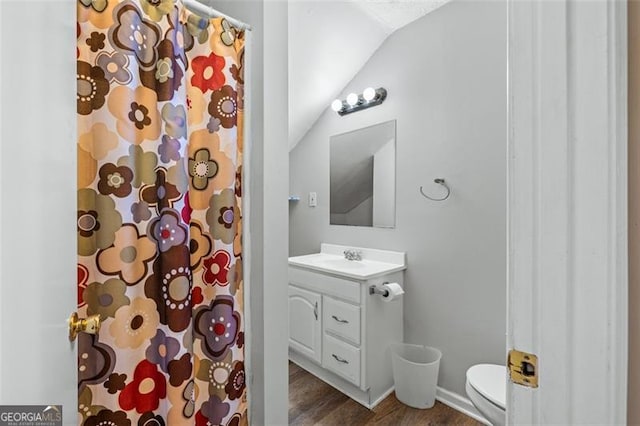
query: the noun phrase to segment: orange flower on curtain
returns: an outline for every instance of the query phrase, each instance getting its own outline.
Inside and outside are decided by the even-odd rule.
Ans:
[[[242,133],[244,69],[244,34],[222,19],[206,19],[189,12],[179,0],[77,0],[78,209],[77,214],[78,261],[78,307],[80,316],[99,314],[103,323],[99,334],[78,336],[78,409],[80,422],[85,425],[235,425],[247,424],[241,236],[242,232]]]

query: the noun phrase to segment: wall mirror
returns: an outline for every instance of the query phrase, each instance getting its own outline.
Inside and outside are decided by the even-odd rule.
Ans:
[[[396,134],[396,121],[393,120],[330,137],[330,224],[335,225],[368,226],[390,228],[395,227],[395,192],[396,156],[395,152]]]

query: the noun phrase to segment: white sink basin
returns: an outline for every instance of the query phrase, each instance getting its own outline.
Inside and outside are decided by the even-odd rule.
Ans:
[[[289,257],[289,265],[292,266],[324,272],[342,276],[359,280],[365,280],[406,269],[405,253],[388,251],[327,244],[322,244],[320,253],[293,257]],[[360,251],[363,259],[359,261],[353,261],[345,259],[343,253],[346,249],[354,249]]]
[[[324,266],[328,268],[343,269],[361,269],[367,267],[365,261],[351,261],[344,258],[337,258],[339,259],[332,258],[327,259],[320,259],[317,264]]]

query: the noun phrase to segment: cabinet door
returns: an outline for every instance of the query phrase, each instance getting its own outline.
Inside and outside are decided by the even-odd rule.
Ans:
[[[318,363],[321,363],[321,343],[322,339],[321,332],[321,296],[320,294],[289,285],[289,347]]]

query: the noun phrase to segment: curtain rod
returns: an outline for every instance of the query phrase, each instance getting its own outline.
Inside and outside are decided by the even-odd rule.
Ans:
[[[226,19],[227,21],[239,30],[246,30],[251,31],[252,27],[248,24],[231,17],[215,9],[196,0],[183,0],[183,4],[189,9],[193,12],[197,14],[202,16],[206,16],[214,18],[218,17]]]

